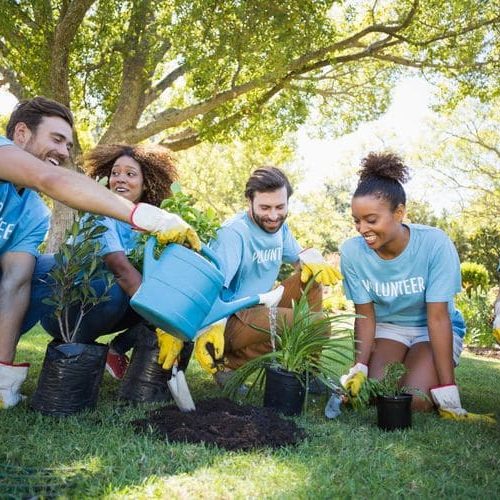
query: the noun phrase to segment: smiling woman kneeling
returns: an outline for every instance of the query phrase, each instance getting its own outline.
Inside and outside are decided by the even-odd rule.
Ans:
[[[454,295],[461,291],[460,263],[456,249],[446,234],[438,228],[402,222],[405,216],[406,195],[402,185],[408,178],[408,168],[398,156],[390,153],[371,153],[363,161],[358,185],[352,199],[352,214],[359,236],[350,239],[341,246],[341,265],[346,294],[355,304],[356,313],[361,316],[355,320],[355,337],[357,342],[356,363],[341,380],[348,389],[350,380],[360,372],[365,376],[381,379],[385,365],[400,361],[406,365],[407,373],[401,381],[402,385],[415,388],[430,396],[444,418],[474,420],[482,417],[467,412],[462,408],[453,370],[459,361],[465,329],[463,317],[454,305]],[[432,410],[432,401],[413,397],[413,410]]]

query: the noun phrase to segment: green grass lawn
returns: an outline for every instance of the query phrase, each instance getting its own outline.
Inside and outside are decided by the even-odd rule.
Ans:
[[[298,418],[297,422],[306,429],[308,438],[297,446],[273,451],[266,449],[250,452],[229,452],[202,445],[168,444],[149,435],[137,435],[128,423],[156,405],[127,406],[117,401],[118,383],[105,373],[97,411],[61,419],[45,417],[32,411],[25,403],[13,409],[0,412],[0,498],[50,495],[73,498],[308,498],[455,497],[494,498],[500,494],[500,426],[476,425],[443,421],[433,414],[414,415],[413,429],[404,432],[384,433],[375,427],[375,408],[362,413],[346,411],[336,420],[330,422],[323,417],[324,400],[317,399],[312,402],[308,415]],[[493,412],[500,418],[500,361],[465,355],[457,371],[464,407],[474,412]],[[17,359],[33,363],[23,392],[29,396],[33,393],[49,336],[36,329],[21,339]],[[214,384],[193,362],[189,369],[188,378],[195,400],[220,395]]]

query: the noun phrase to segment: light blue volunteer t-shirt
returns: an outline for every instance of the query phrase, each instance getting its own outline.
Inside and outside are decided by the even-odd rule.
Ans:
[[[50,225],[50,211],[38,194],[31,190],[24,188],[19,193],[12,183],[0,180],[0,255],[9,252],[25,252],[37,256],[39,246],[43,241]],[[4,137],[0,135],[0,147],[14,144]]]
[[[341,268],[346,296],[356,304],[374,303],[377,323],[389,323],[406,326],[427,326],[426,302],[447,302],[454,332],[463,337],[465,330],[462,316],[454,307],[454,295],[461,291],[461,278],[459,258],[454,245],[444,232],[436,228],[415,224],[408,224],[410,231],[409,243],[402,253],[394,259],[386,260],[380,258],[376,252],[369,247],[361,236],[349,239],[341,247]]]
[[[141,233],[133,230],[131,225],[125,222],[116,220],[108,217],[103,217],[103,219],[98,221],[98,224],[107,227],[108,230],[101,235],[97,240],[101,245],[99,253],[102,257],[110,253],[122,251],[128,256],[134,249],[137,246],[139,237]]]
[[[210,242],[210,246],[219,258],[225,278],[223,294],[223,299],[227,301],[233,300],[247,296],[264,293],[271,290],[277,278],[282,262],[293,263],[298,261],[301,248],[291,233],[286,223],[275,233],[269,233],[263,230],[250,219],[247,213],[240,213],[224,223],[218,231],[216,239]]]

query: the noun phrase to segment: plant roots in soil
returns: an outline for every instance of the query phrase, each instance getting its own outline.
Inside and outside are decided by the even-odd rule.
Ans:
[[[172,405],[151,411],[146,418],[133,421],[132,423],[138,432],[147,432],[151,431],[168,442],[181,442],[213,444],[228,450],[250,450],[255,448],[268,447],[275,448],[295,444],[305,437],[305,432],[292,421],[283,418],[270,408],[264,408],[247,405],[240,405],[230,400],[221,398],[203,400],[196,403],[197,411],[186,413],[181,412],[177,407]]]

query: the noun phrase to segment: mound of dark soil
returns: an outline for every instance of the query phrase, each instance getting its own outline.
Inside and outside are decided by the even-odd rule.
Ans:
[[[175,406],[170,405],[149,412],[148,418],[132,421],[134,427],[140,432],[149,432],[152,428],[154,433],[172,442],[206,443],[215,445],[230,450],[248,450],[261,447],[270,447],[274,448],[294,444],[305,437],[305,432],[292,421],[281,417],[271,409],[245,405],[240,405],[226,399],[207,399],[197,403],[195,412],[183,413]]]

